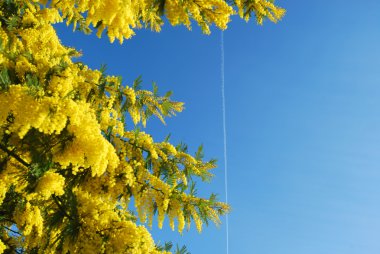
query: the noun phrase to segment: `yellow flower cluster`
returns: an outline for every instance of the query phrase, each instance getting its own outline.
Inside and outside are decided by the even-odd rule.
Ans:
[[[32,205],[28,202],[27,202],[23,211],[15,214],[14,219],[18,226],[21,227],[23,235],[28,236],[33,233],[33,236],[37,237],[41,237],[43,233],[44,226],[43,225],[43,218],[40,209],[36,206]]]
[[[207,180],[212,176],[209,170],[215,166],[211,163],[203,163],[186,153],[177,151],[175,147],[168,142],[154,143],[150,136],[142,132],[126,132],[123,136],[129,139],[124,154],[129,158],[136,158],[129,162],[134,168],[136,172],[136,184],[131,187],[134,198],[134,204],[139,216],[140,221],[144,224],[148,218],[148,225],[151,226],[154,213],[154,203],[158,213],[157,219],[159,228],[162,228],[166,214],[169,218],[169,224],[174,230],[174,220],[177,219],[178,223],[178,231],[182,232],[186,224],[189,228],[191,222],[190,217],[194,220],[197,228],[200,232],[203,223],[202,218],[198,215],[199,211],[199,204],[206,204],[203,209],[203,213],[207,214],[208,218],[216,223],[220,223],[218,215],[209,201],[193,197],[187,194],[178,192],[175,188],[178,184],[188,185],[188,179],[184,170],[180,170],[175,163],[181,163],[185,168],[189,172],[193,175],[199,176]],[[142,152],[147,152],[154,155],[149,157],[152,164],[152,170],[148,171],[143,160]],[[163,167],[170,171],[172,181],[166,182],[159,178]],[[222,203],[218,203],[214,205],[221,208],[224,212],[228,210],[228,206]]]
[[[131,105],[134,105],[136,101],[136,95],[134,90],[130,87],[126,86],[123,91],[125,95],[126,95],[128,100],[129,100]]]
[[[70,123],[67,127],[67,130],[75,135],[74,139],[68,147],[62,153],[57,153],[53,160],[57,162],[64,168],[72,166],[74,173],[80,172],[87,168],[91,168],[92,176],[101,175],[106,171],[107,167],[113,168],[117,167],[119,160],[112,145],[101,135],[100,126],[93,111],[88,104],[81,102],[76,103],[70,100],[67,105],[66,110]]]
[[[149,26],[156,31],[160,31],[163,20],[159,11],[160,7],[156,1],[150,0],[120,1],[116,0],[96,1],[80,0],[82,1],[64,0],[53,0],[50,4],[50,8],[56,8],[63,12],[63,16],[69,22],[73,22],[75,26],[81,19],[85,18],[85,24],[88,28],[89,24],[97,28],[97,34],[100,38],[103,30],[107,29],[107,34],[112,43],[116,38],[122,43],[124,39],[127,39],[134,35],[133,29],[142,27],[142,25]],[[220,28],[225,29],[230,17],[234,12],[232,8],[223,0],[210,0],[206,1],[202,0],[183,1],[173,0],[167,0],[164,6],[167,17],[174,26],[182,23],[190,27],[190,18],[192,18],[201,25],[202,29],[209,34],[209,24],[214,23]],[[44,3],[47,1],[39,1]]]
[[[99,253],[99,251],[103,253],[124,253],[125,249],[128,249],[128,253],[136,254],[157,253],[154,242],[148,231],[142,226],[138,226],[131,221],[120,220],[118,213],[124,211],[119,211],[115,210],[115,205],[110,202],[81,189],[76,189],[75,192],[79,205],[78,210],[82,225],[78,238],[79,245],[77,242],[75,245],[68,242],[65,244],[64,253]],[[110,237],[110,240],[106,242],[102,239]]]
[[[159,27],[153,23],[154,21],[151,16],[153,11],[149,11],[150,7],[150,1],[136,0],[138,1],[99,0],[92,1],[86,0],[77,1],[71,0],[54,0],[49,3],[52,8],[56,8],[63,12],[63,16],[69,22],[73,22],[74,26],[85,16],[85,20],[87,26],[92,25],[99,28],[98,29],[97,35],[100,36],[103,30],[107,27],[107,33],[112,43],[117,38],[121,43],[125,38],[127,39],[134,35],[133,28],[141,27],[140,18],[147,22],[151,21],[154,28],[158,29]],[[39,1],[43,3],[47,1]]]
[[[0,93],[0,100],[5,104],[0,110],[0,122],[4,123],[11,112],[15,119],[13,123],[7,130],[12,133],[17,133],[20,138],[24,137],[28,131],[32,128],[38,129],[42,133],[50,134],[55,133],[59,134],[66,125],[67,120],[62,111],[65,109],[59,110],[57,107],[57,112],[53,117],[48,117],[50,113],[48,108],[53,107],[59,103],[55,98],[47,97],[40,101],[35,100],[32,96],[29,95],[29,88],[25,86],[15,85],[11,85],[7,93]],[[29,112],[29,114],[25,114],[25,112]]]
[[[193,18],[201,27],[206,34],[210,33],[210,26],[213,22],[217,26],[222,29],[226,29],[231,16],[234,12],[233,8],[227,4],[224,0],[199,0],[189,1],[171,0],[167,0],[165,3],[166,15],[171,24],[174,25],[184,24],[189,28],[191,28],[191,23],[190,18]]]
[[[20,180],[19,177],[20,176],[14,160],[9,160],[6,167],[0,171],[0,183],[1,181],[0,188],[0,205],[1,205],[10,186],[11,186]],[[1,161],[3,161],[4,160],[6,156],[5,155],[0,157]]]
[[[52,0],[47,7],[61,11],[63,18],[76,27],[78,23],[88,29],[90,25],[96,28],[98,37],[100,37],[103,31],[107,29],[107,35],[112,43],[116,38],[122,43],[124,39],[128,39],[135,34],[134,30],[143,26],[148,27],[155,31],[160,31],[164,21],[163,15],[166,15],[169,21],[173,25],[185,24],[190,30],[192,20],[199,24],[206,34],[210,33],[210,27],[213,23],[219,28],[226,29],[231,16],[235,14],[234,5],[238,6],[238,12],[240,16],[248,20],[253,12],[256,16],[258,24],[262,24],[264,18],[269,18],[272,22],[277,22],[285,13],[284,9],[278,7],[268,0],[235,0],[233,5],[229,5],[228,1],[224,0],[167,0],[163,3],[159,1],[149,0],[128,0],[124,1],[116,0]],[[39,2],[46,5],[48,1],[44,0],[39,0]],[[54,21],[60,21],[57,16]]]
[[[119,161],[115,153],[114,147],[101,135],[100,126],[93,111],[88,104],[82,101],[63,100],[59,97],[44,97],[37,100],[30,95],[30,90],[28,87],[19,85],[11,85],[7,93],[0,93],[0,100],[5,104],[0,110],[0,123],[6,122],[9,114],[11,113],[15,119],[12,125],[8,129],[9,132],[18,134],[20,140],[33,128],[45,134],[60,134],[65,128],[75,136],[69,147],[62,152],[57,150],[54,156],[54,161],[58,163],[64,168],[72,166],[74,173],[90,167],[93,175],[100,175],[104,173],[107,167],[115,168]]]
[[[44,199],[48,199],[52,194],[59,196],[64,194],[64,192],[65,178],[62,176],[56,173],[48,171],[39,180],[36,187],[35,192],[36,192],[41,195]]]
[[[183,208],[181,204],[178,200],[172,200],[170,203],[170,208],[168,212],[168,216],[170,221],[169,223],[172,230],[174,231],[175,227],[174,223],[174,219],[177,218],[178,222],[178,230],[181,234],[185,226],[185,220],[183,212]]]
[[[1,240],[0,238],[0,254],[4,253],[4,252],[7,248],[7,247]]]
[[[273,4],[271,1],[267,0],[235,0],[235,2],[238,8],[238,12],[240,17],[243,18],[248,21],[251,15],[251,12],[247,10],[254,10],[254,12],[256,16],[256,20],[258,24],[262,25],[265,18],[267,18],[271,21],[275,23],[277,23],[285,14],[285,9],[279,7]]]

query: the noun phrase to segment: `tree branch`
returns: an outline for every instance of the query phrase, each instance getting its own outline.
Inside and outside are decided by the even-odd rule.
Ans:
[[[9,155],[16,159],[16,160],[26,167],[30,167],[30,164],[25,161],[18,155],[12,151],[10,150],[5,146],[1,144],[0,145],[0,149],[7,153]]]
[[[9,231],[18,235],[22,236],[22,234],[16,231],[15,231],[8,227],[4,226],[1,226],[4,228]]]

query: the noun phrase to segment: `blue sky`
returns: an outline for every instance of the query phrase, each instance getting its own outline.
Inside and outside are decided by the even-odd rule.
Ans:
[[[225,34],[225,59],[229,176],[229,200],[233,210],[230,216],[230,254],[259,254],[375,254],[380,253],[380,59],[380,2],[375,0],[357,1],[350,0],[276,1],[288,11],[283,21],[276,25],[267,22],[263,27],[234,18]],[[219,164],[213,184],[201,185],[201,195],[215,191],[224,199],[224,179],[220,60],[220,31],[214,30],[211,36],[204,36],[195,25],[191,33],[183,27],[170,27],[167,23],[162,32],[138,31],[136,36],[122,45],[109,43],[106,39],[98,40],[94,35],[86,36],[62,26],[58,27],[62,42],[83,51],[84,55],[80,60],[95,68],[106,62],[109,74],[122,75],[128,85],[141,74],[148,89],[155,80],[162,92],[173,90],[175,99],[186,103],[186,110],[174,118],[168,119],[166,127],[155,121],[148,123],[148,131],[159,141],[170,132],[174,143],[185,141],[193,153],[199,144],[205,144],[206,158],[218,158]],[[225,253],[225,228],[212,225],[199,234],[192,230],[181,236],[167,228],[163,231],[153,228],[154,239],[169,240],[187,245],[191,253]]]

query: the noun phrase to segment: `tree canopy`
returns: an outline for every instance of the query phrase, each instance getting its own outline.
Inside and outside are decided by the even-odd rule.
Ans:
[[[197,197],[195,181],[211,181],[215,160],[204,161],[202,146],[192,157],[184,144],[174,145],[167,139],[157,143],[144,129],[149,118],[155,115],[163,122],[183,109],[183,103],[172,100],[170,92],[160,95],[156,86],[150,91],[142,89],[140,77],[128,86],[120,77],[106,75],[104,69],[94,70],[74,59],[81,54],[73,48],[62,45],[52,24],[63,22],[72,23],[74,28],[86,32],[96,31],[99,37],[104,30],[112,43],[116,38],[121,42],[134,34],[134,30],[146,26],[158,32],[166,19],[173,25],[183,24],[190,28],[192,20],[199,24],[205,33],[209,33],[212,23],[222,29],[226,28],[231,15],[237,13],[247,20],[254,14],[259,25],[266,18],[276,22],[283,16],[284,10],[265,0],[238,0],[234,1],[212,0],[45,0],[0,0],[0,249],[0,253],[168,253],[170,245],[158,246],[153,240],[148,230],[156,218],[158,226],[162,227],[164,219],[168,218],[172,229],[177,229],[180,233],[193,222],[199,231],[210,221],[220,223],[219,217],[229,211],[229,206],[217,200],[214,193],[207,198]]]

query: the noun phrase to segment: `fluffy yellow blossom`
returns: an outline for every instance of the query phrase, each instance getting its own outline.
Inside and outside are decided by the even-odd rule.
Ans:
[[[114,147],[101,135],[100,126],[96,119],[96,115],[89,107],[89,105],[82,102],[78,103],[71,101],[70,100],[65,109],[67,113],[70,123],[67,127],[68,131],[76,136],[64,151],[55,155],[54,160],[59,163],[62,167],[66,168],[70,166],[73,166],[74,173],[82,171],[80,168],[91,168],[92,174],[94,176],[103,174],[107,167],[115,168],[118,164],[119,160],[115,153]]]
[[[279,7],[273,4],[271,1],[267,0],[257,0],[253,1],[249,0],[235,0],[236,5],[238,9],[239,16],[243,18],[248,21],[252,14],[249,10],[254,10],[255,16],[256,16],[256,20],[258,24],[262,25],[265,18],[267,18],[271,21],[275,23],[277,23],[285,14],[285,9]]]
[[[154,242],[149,233],[143,226],[137,226],[133,222],[127,221],[123,221],[125,222],[120,222],[115,224],[115,228],[116,228],[115,232],[116,236],[110,242],[109,248],[107,248],[107,253],[122,253],[125,249],[127,245],[128,247],[129,253],[134,254],[154,253],[155,249]]]
[[[24,168],[18,164],[16,160],[12,159],[7,162],[7,163],[5,167],[0,172],[0,205],[1,205],[4,199],[6,194],[11,186],[17,183],[17,190],[21,191],[25,188],[25,184],[23,180],[21,178],[21,170]],[[0,157],[3,161],[5,158]]]
[[[52,194],[59,196],[64,194],[64,190],[63,190],[65,182],[65,178],[62,176],[56,173],[48,171],[39,180],[36,187],[35,191],[45,198],[49,198]]]
[[[206,34],[210,33],[210,26],[213,24],[222,29],[226,29],[227,25],[235,11],[228,1],[222,0],[190,0],[186,1],[174,0],[166,0],[163,5],[160,1],[144,0],[127,1],[111,0],[96,1],[82,0],[54,0],[48,3],[49,9],[57,10],[61,11],[63,18],[67,20],[67,23],[73,23],[75,28],[79,24],[87,29],[91,26],[96,27],[98,38],[105,30],[111,42],[117,39],[122,43],[124,39],[128,39],[135,34],[134,30],[143,27],[149,27],[155,31],[160,31],[165,19],[163,18],[164,14],[172,25],[178,25],[183,24],[190,29],[192,20],[196,22]],[[248,20],[252,14],[256,15],[257,22],[261,24],[264,18],[268,18],[276,23],[284,14],[284,9],[277,7],[269,0],[235,0],[234,5],[238,7],[238,12],[240,16]],[[57,22],[61,20],[57,14],[52,21]],[[46,4],[47,0],[39,0],[40,3]]]
[[[7,247],[1,240],[0,238],[0,254],[4,253],[4,252],[7,248]]]
[[[129,100],[131,105],[134,105],[136,101],[136,95],[133,89],[127,86],[123,89],[125,90],[123,91],[125,95],[126,95],[128,100]]]
[[[16,63],[15,70],[19,77],[25,77],[25,74],[28,73],[36,73],[37,70],[35,66],[26,59],[26,57],[22,56],[21,56],[17,59]]]
[[[40,209],[36,206],[31,205],[29,202],[27,202],[23,211],[19,212],[15,214],[14,219],[17,224],[17,225],[21,227],[22,233],[23,235],[28,236],[33,233],[37,236],[41,236],[43,232],[43,218]]]

